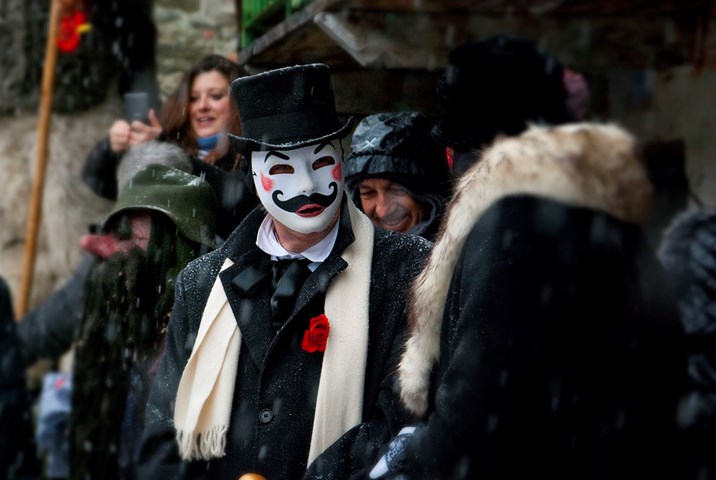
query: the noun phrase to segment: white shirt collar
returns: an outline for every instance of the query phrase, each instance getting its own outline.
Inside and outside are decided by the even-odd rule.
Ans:
[[[313,271],[326,259],[332,250],[337,238],[339,222],[336,223],[328,235],[316,244],[299,253],[288,252],[280,243],[273,227],[273,219],[270,215],[266,215],[258,231],[256,242],[257,247],[272,257],[273,260],[282,259],[305,258],[311,261],[309,268]]]

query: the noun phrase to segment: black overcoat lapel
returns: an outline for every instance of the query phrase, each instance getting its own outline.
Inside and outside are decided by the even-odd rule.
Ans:
[[[265,289],[259,289],[258,293],[249,297],[242,296],[232,285],[233,278],[246,267],[246,262],[241,262],[233,265],[221,273],[220,277],[231,309],[241,333],[242,341],[247,347],[251,357],[257,368],[260,369],[274,335],[268,319],[271,319],[270,298]]]
[[[242,336],[242,344],[246,346],[251,358],[255,364],[256,368],[260,369],[274,334],[268,321],[271,317],[270,302],[270,297],[265,288],[259,288],[255,294],[250,296],[242,296],[232,285],[233,279],[241,272],[267,255],[256,246],[256,233],[266,213],[257,207],[239,226],[220,248],[224,251],[225,256],[233,262],[231,266],[219,274],[227,299]]]

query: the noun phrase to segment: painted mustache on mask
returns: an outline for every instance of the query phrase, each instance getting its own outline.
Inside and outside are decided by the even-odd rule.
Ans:
[[[272,194],[272,199],[276,204],[277,206],[286,211],[294,213],[304,206],[316,204],[326,208],[335,201],[337,196],[338,186],[336,182],[331,182],[328,187],[332,189],[332,194],[324,195],[317,192],[310,195],[298,195],[285,201],[280,200],[278,196],[284,194],[279,189]]]

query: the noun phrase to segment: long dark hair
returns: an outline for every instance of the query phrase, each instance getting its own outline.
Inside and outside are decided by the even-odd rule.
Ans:
[[[227,80],[229,84],[236,78],[248,75],[246,71],[240,66],[222,55],[211,54],[202,58],[189,70],[185,73],[177,88],[165,101],[160,111],[159,120],[169,141],[176,143],[192,155],[196,156],[198,152],[197,140],[191,130],[191,124],[188,116],[192,84],[199,74],[216,71],[223,75]],[[230,116],[228,128],[228,132],[237,135],[241,134],[238,110],[234,102],[230,100]]]

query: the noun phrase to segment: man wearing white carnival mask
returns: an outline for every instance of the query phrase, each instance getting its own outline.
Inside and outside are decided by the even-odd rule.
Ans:
[[[243,154],[242,171],[261,202],[220,248],[192,263],[179,275],[164,355],[149,401],[147,424],[142,446],[140,478],[237,478],[251,472],[272,480],[306,478],[338,479],[365,478],[381,446],[408,421],[398,403],[393,382],[406,322],[406,302],[410,283],[421,267],[432,244],[423,239],[374,228],[369,219],[345,198],[342,165],[344,152],[341,142],[353,126],[352,117],[344,125],[338,120],[328,67],[320,63],[274,70],[236,80],[230,89],[241,116],[242,137],[229,135],[234,149]]]

